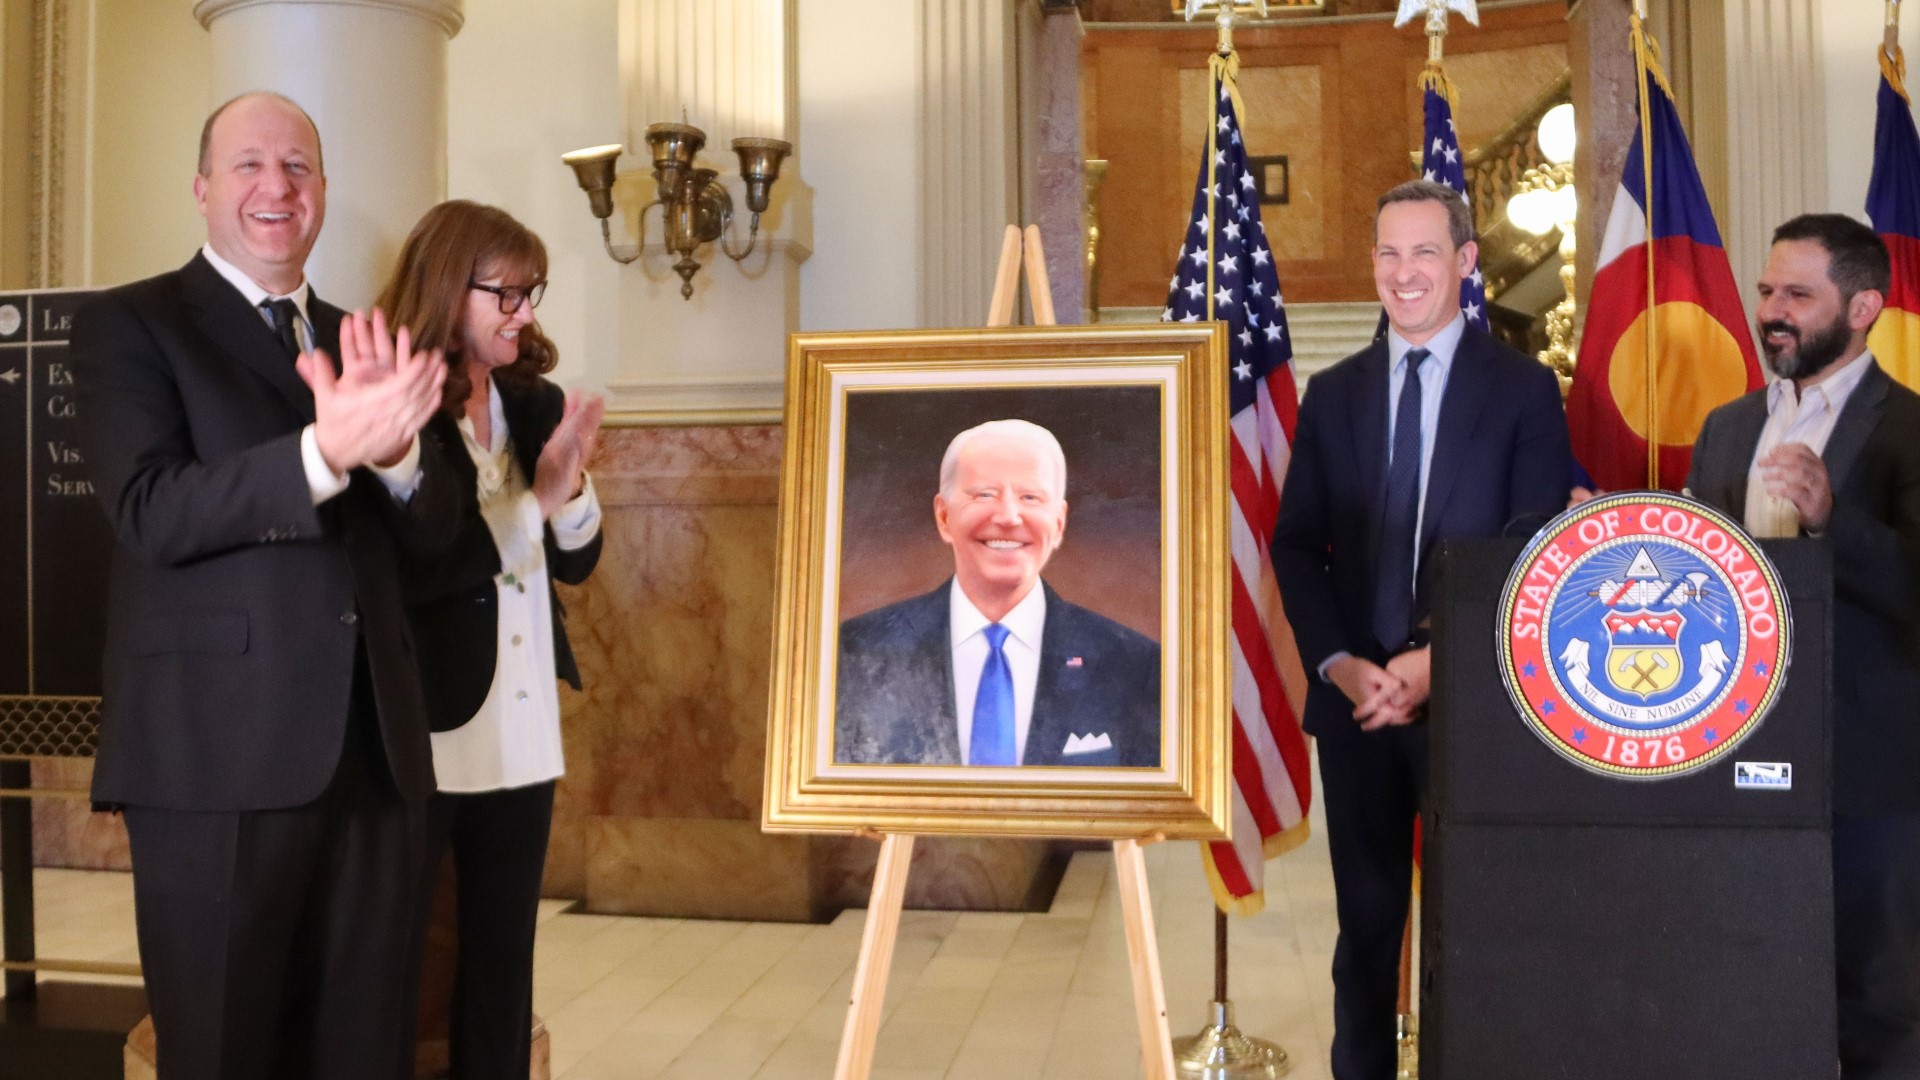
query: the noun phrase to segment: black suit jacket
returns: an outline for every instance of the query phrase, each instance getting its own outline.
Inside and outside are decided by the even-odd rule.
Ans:
[[[424,707],[400,590],[397,549],[404,543],[427,551],[446,545],[460,521],[462,497],[438,451],[422,439],[420,486],[402,506],[367,469],[354,469],[348,490],[315,508],[299,452],[299,432],[314,416],[310,393],[257,310],[198,255],[181,270],[103,292],[78,312],[70,346],[80,398],[83,449],[117,541],[111,577],[102,728],[92,791],[98,801],[185,810],[250,810],[301,805],[319,797],[334,774],[346,735],[356,653],[363,636],[383,749],[400,794],[419,799],[434,789]],[[318,344],[336,357],[341,311],[314,299],[309,309]]]
[[[1853,815],[1920,812],[1920,396],[1897,383],[1874,362],[1847,400],[1822,455],[1833,493],[1833,510],[1824,535],[1832,553],[1835,600],[1833,622],[1833,803],[1836,811]],[[1767,418],[1767,390],[1758,390],[1720,407],[1709,414],[1695,443],[1688,486],[1692,494],[1740,520],[1744,517],[1751,461]]]
[[[1044,582],[1046,610],[1038,678],[1022,764],[1045,765],[1157,767],[1161,760],[1161,653],[1156,642],[1116,622],[1065,601]],[[931,592],[847,620],[841,625],[836,686],[835,762],[849,763],[961,765],[950,637],[950,581]],[[1073,755],[1063,754],[1068,738],[1107,735],[1111,748]]]
[[[1309,676],[1329,657],[1343,651],[1378,662],[1387,660],[1371,630],[1387,475],[1389,358],[1384,338],[1313,377],[1299,415],[1270,554],[1287,616]],[[1442,540],[1500,536],[1515,520],[1543,523],[1566,506],[1572,472],[1571,443],[1555,377],[1545,367],[1469,326],[1458,345],[1444,391],[1425,492],[1414,621],[1425,620],[1436,546]],[[1334,723],[1352,724],[1352,706],[1335,686],[1311,677],[1304,725],[1316,735]]]
[[[457,539],[443,555],[407,560],[407,598],[420,657],[432,731],[454,730],[471,719],[486,699],[497,664],[498,596],[494,581],[501,568],[498,550],[476,503],[467,515]],[[539,456],[563,415],[564,391],[544,378],[528,393],[498,383],[508,433],[524,476],[531,483]],[[557,580],[572,585],[583,583],[596,566],[603,546],[599,532],[583,548],[561,551],[549,524],[544,537],[557,675],[578,690],[582,683],[564,626],[564,610],[551,582]],[[456,480],[470,493],[477,493],[478,475],[455,418],[443,412],[430,421],[423,436],[435,442]]]

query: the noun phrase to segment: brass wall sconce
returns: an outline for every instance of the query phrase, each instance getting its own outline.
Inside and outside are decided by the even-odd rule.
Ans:
[[[738,263],[754,251],[761,214],[768,208],[770,189],[779,176],[780,165],[793,148],[788,141],[766,138],[735,138],[731,144],[739,159],[751,219],[746,247],[736,251],[732,243],[733,200],[715,170],[696,166],[695,159],[707,140],[704,132],[688,124],[661,123],[648,126],[645,137],[652,154],[656,197],[641,209],[639,241],[628,251],[615,250],[610,234],[616,161],[625,148],[617,143],[583,149],[561,155],[588,196],[592,214],[598,219],[608,256],[624,265],[636,261],[644,251],[646,211],[661,206],[667,250],[680,257],[673,267],[682,279],[681,295],[690,300],[693,291],[692,278],[702,264],[693,257],[700,245],[718,241],[724,254]]]

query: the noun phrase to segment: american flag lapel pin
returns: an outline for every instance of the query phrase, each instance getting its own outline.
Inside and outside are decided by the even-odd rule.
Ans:
[[[1079,656],[1073,656],[1066,659],[1065,666],[1069,668],[1080,668],[1084,666],[1083,658]]]

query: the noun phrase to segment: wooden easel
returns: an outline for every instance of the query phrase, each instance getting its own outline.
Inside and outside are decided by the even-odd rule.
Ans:
[[[834,1080],[867,1080],[870,1073],[915,837],[906,833],[877,834],[881,844]],[[1158,837],[1113,841],[1146,1080],[1175,1080],[1163,981],[1142,849]],[[1010,326],[1016,301],[1024,246],[1024,263],[1035,325],[1054,325],[1056,320],[1038,227],[1030,224],[1023,232],[1011,224],[1006,230],[986,325]]]

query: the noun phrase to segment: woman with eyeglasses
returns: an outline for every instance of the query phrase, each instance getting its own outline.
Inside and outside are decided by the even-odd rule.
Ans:
[[[601,555],[600,509],[584,469],[605,407],[599,396],[565,392],[542,376],[554,368],[558,354],[533,317],[546,285],[547,255],[541,240],[503,210],[457,199],[432,208],[413,229],[378,303],[394,323],[414,328],[416,348],[443,350],[449,367],[442,411],[424,430],[478,496],[475,510],[452,550],[407,567],[408,598],[427,703],[438,792],[429,805],[419,918],[423,930],[439,865],[451,850],[457,878],[458,944],[450,1046],[455,1080],[526,1080],[529,1064],[533,951],[538,902],[556,783],[564,768],[556,678],[581,686],[551,580],[580,584]]]

